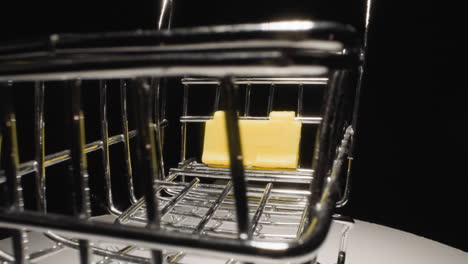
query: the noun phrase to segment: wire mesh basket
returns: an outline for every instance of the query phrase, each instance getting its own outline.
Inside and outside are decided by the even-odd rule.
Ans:
[[[350,152],[358,91],[356,81],[361,63],[361,45],[353,27],[331,22],[313,21],[285,21],[271,23],[202,27],[183,29],[110,33],[53,35],[47,40],[0,48],[1,141],[2,165],[0,184],[4,186],[7,196],[0,210],[0,226],[9,230],[12,249],[0,249],[0,261],[7,263],[50,263],[65,250],[75,250],[70,263],[193,263],[210,260],[214,263],[259,262],[299,263],[314,262],[333,220],[344,225],[338,261],[344,264],[347,232],[353,223],[352,219],[333,214],[333,208],[343,206],[348,199],[349,171],[352,158]],[[280,91],[295,91],[293,102],[281,107],[295,113],[294,121],[302,124],[298,166],[293,169],[254,168],[244,166],[239,122],[245,120],[270,120],[269,114],[275,110]],[[191,156],[197,138],[190,135],[190,126],[202,127],[220,110],[224,111],[229,163],[227,167],[206,165],[199,155]],[[32,148],[18,142],[17,120],[12,102],[23,87],[34,87],[34,159],[24,162],[19,156],[20,148]],[[46,100],[45,91],[56,84],[62,85],[67,116],[63,133],[68,149],[48,154],[45,137],[49,117],[44,107],[58,102]],[[71,189],[72,214],[63,214],[47,211],[48,170],[61,164],[69,169],[65,177]],[[99,117],[99,140],[91,142],[86,139],[82,94],[87,85],[99,90],[99,113],[86,113]],[[119,91],[120,133],[109,136],[108,95],[109,90]],[[92,209],[96,207],[94,189],[89,187],[93,178],[103,178],[105,207],[108,213],[100,216]],[[127,193],[116,195],[112,188],[115,179],[111,173],[111,166],[125,172]],[[34,203],[33,208],[24,208],[22,179],[26,177],[34,178],[34,188],[30,190]],[[112,145],[120,145],[125,160],[117,164],[112,162]],[[102,171],[87,166],[92,153],[99,153]],[[206,104],[210,111],[201,115],[191,113],[189,105]],[[167,95],[169,90],[175,93],[182,105],[176,107]],[[131,203],[125,207],[115,202],[117,196],[124,196]],[[321,97],[311,100],[306,95],[309,90],[320,91]],[[316,114],[308,115],[306,110],[308,103],[317,109]],[[142,183],[142,195],[137,193],[134,186],[136,181]],[[259,100],[267,107],[260,113],[253,113],[260,105]],[[266,95],[254,97],[254,92],[266,88]],[[167,161],[175,154],[180,160],[174,165]],[[37,236],[44,238],[39,246],[31,243]],[[178,134],[178,144],[167,139],[173,134]],[[190,95],[205,99],[205,104],[197,99],[192,101]]]

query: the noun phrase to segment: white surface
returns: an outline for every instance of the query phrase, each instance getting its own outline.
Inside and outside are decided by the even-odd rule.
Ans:
[[[362,221],[356,221],[354,228],[350,231],[346,264],[388,264],[392,263],[405,264],[407,263],[416,264],[422,263],[427,264],[468,264],[468,253],[447,246],[434,241],[394,229]],[[320,251],[319,258],[319,262],[323,264],[329,264],[336,263],[340,236],[342,226],[338,224],[333,224],[330,233]],[[78,252],[68,249],[36,263],[58,264],[61,263],[77,263]],[[40,234],[36,233],[29,233],[29,250],[35,250],[51,246],[51,242]],[[203,258],[192,256],[191,259],[183,259],[182,263],[202,263],[206,264],[217,263],[224,263],[226,260],[220,260]],[[11,244],[10,240],[2,240],[0,244],[1,249],[11,253]],[[122,264],[124,262],[113,262]]]
[[[350,231],[347,254],[346,264],[391,264],[395,263],[402,264],[417,264],[421,263],[428,264],[468,264],[468,253],[422,237],[398,230],[383,226],[357,220],[354,228]],[[339,243],[340,225],[333,225],[326,241],[320,252],[319,258],[319,262],[326,264],[331,263],[336,263]]]

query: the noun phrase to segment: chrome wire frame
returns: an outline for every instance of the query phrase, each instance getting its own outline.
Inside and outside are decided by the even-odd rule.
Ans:
[[[0,145],[8,153],[7,166],[0,174],[8,188],[10,201],[7,209],[0,208],[0,226],[15,230],[13,256],[0,250],[0,261],[23,263],[51,256],[67,248],[78,249],[81,263],[91,263],[95,256],[102,256],[98,263],[111,263],[113,259],[135,263],[176,263],[193,253],[225,258],[229,264],[235,261],[301,262],[313,260],[328,231],[336,201],[335,194],[354,132],[352,127],[347,127],[341,141],[330,143],[329,149],[338,148],[331,161],[325,158],[331,154],[325,151],[324,138],[329,138],[336,132],[331,124],[335,124],[334,106],[340,84],[336,79],[341,77],[342,69],[334,70],[326,77],[327,68],[320,66],[279,66],[272,65],[234,66],[228,61],[227,65],[201,66],[170,65],[170,70],[164,65],[156,65],[144,73],[145,77],[159,78],[190,75],[210,77],[210,79],[184,78],[183,112],[180,121],[182,132],[181,162],[177,168],[172,168],[167,176],[163,177],[162,129],[168,122],[163,115],[154,112],[154,103],[165,105],[154,86],[137,71],[115,71],[114,79],[122,72],[125,77],[132,76],[130,81],[122,79],[120,83],[122,123],[122,135],[108,136],[106,77],[110,77],[108,71],[94,70],[79,73],[85,79],[99,78],[101,130],[101,140],[85,145],[84,120],[80,99],[81,83],[73,71],[66,72],[19,74],[16,81],[35,79],[35,131],[36,152],[35,160],[19,164],[19,158],[14,114],[11,108],[2,108],[2,129]],[[321,131],[318,144],[322,147],[313,158],[324,163],[322,167],[310,169],[300,168],[294,171],[244,170],[237,119],[259,119],[249,115],[250,97],[244,105],[245,115],[238,117],[238,84],[246,82],[249,95],[254,83],[268,81],[271,85],[267,112],[273,111],[275,90],[282,84],[292,83],[299,84],[297,119],[305,124],[316,124]],[[212,117],[192,117],[188,115],[188,85],[212,82],[218,85],[213,110],[225,109],[231,165],[229,169],[209,167],[186,157],[186,124],[190,122],[203,122]],[[70,86],[71,111],[70,120],[72,136],[70,149],[45,156],[44,143],[44,91],[47,87],[46,80],[59,79],[66,79]],[[45,168],[69,160],[71,161],[71,178],[74,195],[74,218],[47,213],[45,179]],[[104,171],[106,207],[115,218],[114,224],[101,223],[91,219],[86,153],[101,150]],[[109,156],[109,145],[124,143],[125,167],[131,206],[122,212],[113,202]],[[320,117],[303,117],[303,84],[326,84],[328,90],[327,111]],[[23,211],[21,177],[30,173],[35,173],[37,212]],[[56,243],[52,248],[27,254],[25,249],[26,239],[24,229],[41,232]],[[127,87],[133,94],[137,128],[133,131],[128,128],[127,104]],[[146,181],[144,196],[138,199],[134,193],[133,178],[137,175]],[[89,242],[103,240],[115,242],[122,246],[113,251]],[[302,190],[285,189],[280,185],[285,182],[293,182],[312,187]],[[136,138],[136,164],[131,164],[129,140]],[[7,82],[0,87],[3,98],[9,98],[13,83]],[[150,253],[143,257],[130,253],[138,251],[148,247]],[[202,183],[200,178],[213,178],[224,181],[213,183]],[[6,74],[4,78],[13,78],[17,75]],[[248,77],[234,79],[232,75]],[[249,182],[261,182],[250,186]],[[218,96],[222,89],[223,97]],[[348,228],[343,236],[345,240]]]

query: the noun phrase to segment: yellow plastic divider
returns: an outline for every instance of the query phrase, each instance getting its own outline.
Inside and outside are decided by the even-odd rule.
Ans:
[[[271,111],[269,120],[239,120],[240,133],[242,149],[245,167],[250,167],[266,169],[296,169],[298,165],[300,140],[302,122],[294,120],[295,116],[295,112],[291,111]],[[222,111],[216,111],[212,120],[208,120],[205,125],[204,144],[203,149],[202,162],[208,165],[219,166],[230,166],[225,121],[225,113]]]

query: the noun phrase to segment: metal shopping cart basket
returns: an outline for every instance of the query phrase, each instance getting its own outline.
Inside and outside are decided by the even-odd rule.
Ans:
[[[216,263],[252,262],[265,263],[295,263],[314,262],[333,220],[345,225],[338,261],[344,263],[347,232],[353,221],[333,213],[334,207],[345,205],[348,195],[348,178],[356,103],[356,89],[359,85],[359,68],[362,64],[361,45],[354,28],[339,23],[316,21],[285,21],[268,23],[202,27],[183,29],[110,33],[52,35],[48,40],[0,47],[1,159],[0,183],[7,195],[1,205],[0,226],[9,230],[12,250],[0,249],[0,261],[7,263],[53,263],[52,259],[66,250],[77,252],[67,261],[81,263],[192,263],[212,261]],[[273,120],[281,91],[295,91],[294,103],[282,106],[281,110],[287,110],[292,123],[300,125],[297,168],[270,168],[244,165],[243,127],[256,123],[261,127]],[[68,121],[61,127],[69,149],[51,153],[45,148],[48,117],[43,107],[56,103],[45,96],[48,86],[62,86]],[[192,127],[204,128],[207,143],[208,122],[222,122],[225,131],[227,166],[217,166],[205,163],[198,138],[190,135]],[[63,175],[71,187],[72,215],[47,211],[47,176],[49,169],[61,165],[67,166],[69,174]],[[24,146],[18,140],[17,121],[12,101],[24,87],[34,87],[34,147]],[[86,140],[82,92],[91,86],[99,90],[99,109],[89,115],[99,115],[99,140],[92,142]],[[121,133],[109,136],[108,93],[119,90]],[[110,167],[116,167],[125,172],[129,205],[124,207],[115,203],[116,195],[110,186],[115,182]],[[98,217],[91,209],[95,207],[95,189],[88,187],[93,178],[103,178],[107,215]],[[34,178],[34,207],[24,207],[22,180],[26,177]],[[124,162],[111,164],[113,144],[122,146]],[[89,154],[98,153],[102,162],[102,171],[88,167]],[[21,147],[34,149],[34,159],[26,162],[19,158]],[[199,114],[190,113],[190,106],[209,105],[211,113]],[[35,245],[28,242],[35,233],[49,242]],[[181,157],[177,165],[166,169],[170,155]],[[173,107],[169,90],[181,101],[181,106]],[[307,115],[307,105],[311,103],[317,109],[317,115]],[[134,183],[143,182],[142,197],[135,192]],[[320,96],[310,100],[309,91],[320,91]],[[166,139],[178,134],[178,144]],[[224,113],[224,119],[215,120],[218,111]],[[259,101],[267,105],[263,111],[253,113],[261,108]],[[266,90],[263,96],[254,96],[261,89]],[[190,152],[194,144],[200,150]],[[176,107],[182,112],[169,113]],[[191,152],[200,154],[190,158]]]

